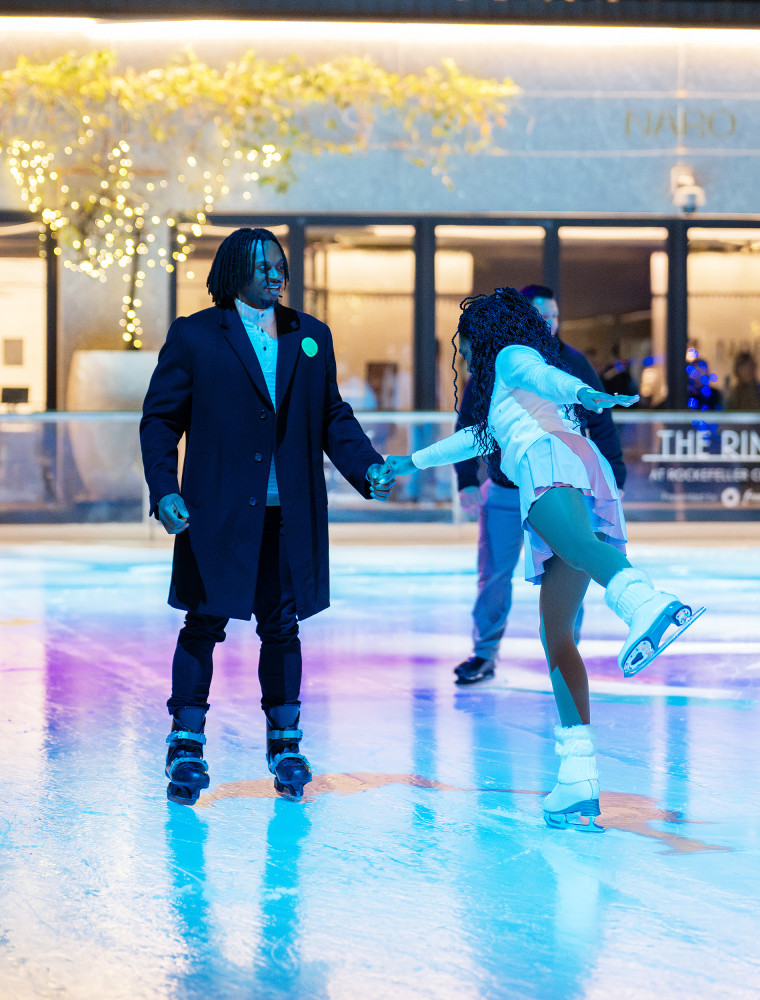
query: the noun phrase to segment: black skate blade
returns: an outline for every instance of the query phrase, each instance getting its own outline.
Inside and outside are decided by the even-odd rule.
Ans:
[[[295,784],[291,785],[284,785],[276,776],[274,779],[274,786],[277,793],[287,800],[294,801],[301,801],[303,798],[303,793],[305,784],[300,786]]]
[[[198,801],[200,793],[201,787],[190,788],[170,782],[166,788],[167,801],[184,806],[194,806]],[[204,787],[208,787],[208,781]]]
[[[200,790],[208,788],[210,783],[210,778],[208,773],[201,772],[192,775],[183,780],[176,774],[166,776],[170,778],[170,784],[180,788],[191,790],[196,788]]]
[[[295,801],[300,801],[303,797],[304,786],[312,781],[312,774],[309,768],[302,768],[300,767],[293,770],[290,774],[284,775],[274,772],[274,786],[276,791],[285,798]]]
[[[494,671],[487,671],[472,675],[464,675],[460,674],[455,678],[455,685],[464,686],[473,684],[494,678]]]
[[[458,667],[453,670],[456,676],[455,684],[460,685],[466,685],[480,682],[494,677],[495,673],[495,666],[484,666],[469,669],[463,666]]]
[[[683,624],[655,649],[649,657],[640,662],[633,665],[624,664],[623,669],[623,673],[625,677],[629,677],[633,676],[648,666],[692,625],[706,611],[706,607],[701,607]]]

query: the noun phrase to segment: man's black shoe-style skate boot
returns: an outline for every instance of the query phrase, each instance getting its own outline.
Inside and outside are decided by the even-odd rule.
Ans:
[[[480,681],[493,678],[495,670],[495,660],[482,658],[476,655],[474,655],[458,665],[454,670],[456,677],[455,683],[458,685],[466,685],[476,683]]]
[[[298,750],[303,733],[298,727],[299,715],[295,707],[287,706],[277,706],[266,711],[267,743],[267,761],[270,772],[274,775],[274,785],[277,792],[294,800],[302,799],[304,786],[313,779],[308,759]],[[283,714],[295,715],[292,725],[278,725]]]
[[[208,788],[210,782],[207,763],[203,758],[203,750],[206,740],[203,730],[205,726],[205,711],[199,708],[180,708],[173,717],[172,730],[166,740],[169,747],[166,760],[165,773],[169,780],[167,788],[167,800],[184,805],[193,805],[198,801],[200,790]]]

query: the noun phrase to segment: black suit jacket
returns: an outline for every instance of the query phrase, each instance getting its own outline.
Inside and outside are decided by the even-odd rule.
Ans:
[[[257,356],[236,310],[213,307],[173,322],[145,397],[140,433],[144,467],[150,494],[151,513],[155,513],[159,499],[170,493],[181,493],[189,511],[189,528],[176,536],[169,603],[176,608],[229,618],[251,619],[266,504],[266,492],[270,462],[274,456],[287,548],[299,619],[308,617],[329,606],[327,496],[323,467],[323,452],[362,496],[370,496],[365,475],[370,465],[383,462],[338,391],[332,336],[327,326],[311,316],[278,305],[275,309],[278,337],[275,413]],[[186,434],[186,449],[181,490],[178,479],[178,442]],[[309,338],[317,348],[311,357],[302,345]]]

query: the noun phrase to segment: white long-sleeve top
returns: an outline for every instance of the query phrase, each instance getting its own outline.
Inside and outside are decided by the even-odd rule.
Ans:
[[[501,467],[506,476],[516,483],[518,464],[528,448],[542,438],[556,431],[579,433],[576,427],[560,412],[559,405],[578,403],[578,390],[587,386],[583,381],[547,363],[536,349],[521,345],[510,345],[501,350],[496,358],[495,379],[488,419],[490,429],[502,452]],[[428,447],[415,452],[411,456],[416,467],[420,469],[463,461],[480,454],[473,427],[467,427]]]

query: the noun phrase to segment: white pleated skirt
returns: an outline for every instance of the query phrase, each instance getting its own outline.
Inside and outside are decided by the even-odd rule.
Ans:
[[[568,431],[549,434],[530,446],[523,455],[517,467],[517,484],[519,488],[522,524],[525,534],[525,577],[528,582],[540,583],[546,561],[554,554],[547,544],[530,526],[527,519],[531,506],[542,493],[555,486],[567,486],[577,489],[584,496],[593,530],[624,553],[627,539],[623,510],[612,468],[593,442],[579,433]]]

